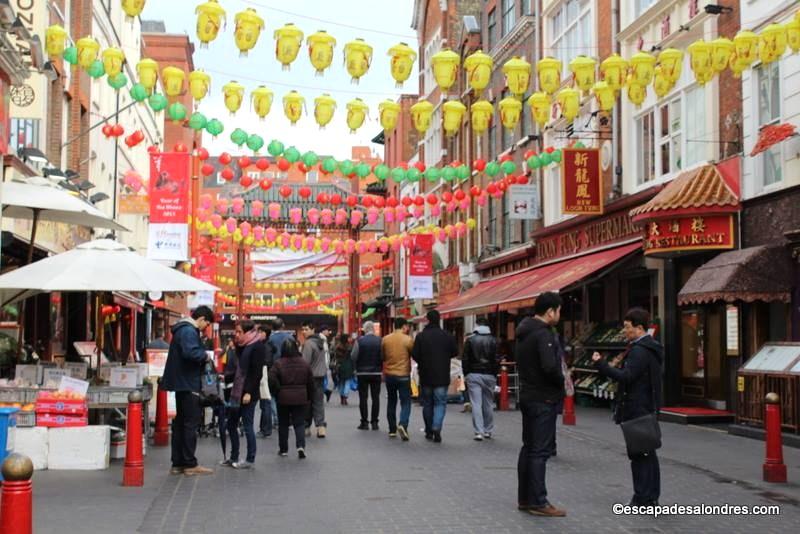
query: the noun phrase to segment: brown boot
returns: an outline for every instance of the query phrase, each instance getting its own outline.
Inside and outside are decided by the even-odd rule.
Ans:
[[[556,517],[566,517],[566,511],[555,507],[552,504],[548,503],[543,506],[532,506],[528,507],[526,511],[530,514],[535,516]]]
[[[214,473],[212,469],[201,466],[196,466],[196,467],[184,469],[184,475],[189,476],[193,476],[210,475]]]

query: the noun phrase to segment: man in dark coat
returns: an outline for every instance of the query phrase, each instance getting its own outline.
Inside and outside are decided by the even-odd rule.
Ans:
[[[661,368],[664,357],[663,346],[648,333],[650,317],[646,310],[639,308],[633,308],[624,316],[623,331],[630,344],[620,368],[611,367],[603,356],[596,352],[591,356],[601,374],[618,382],[619,390],[614,419],[616,424],[659,411],[661,403]],[[660,469],[656,450],[641,454],[629,455],[633,481],[634,495],[629,504],[637,506],[657,505],[660,494]]]
[[[202,408],[200,403],[201,377],[205,365],[209,358],[201,341],[200,333],[214,322],[214,316],[212,310],[206,306],[199,306],[192,313],[190,318],[181,319],[172,328],[172,336],[161,384],[162,389],[175,392],[176,406],[176,415],[172,422],[171,455],[172,463],[171,474],[200,475],[212,474],[213,470],[198,465],[195,455],[197,443],[197,433],[202,417]]]
[[[439,443],[442,441],[441,432],[446,412],[447,392],[451,380],[450,373],[450,360],[458,356],[458,351],[455,338],[440,328],[440,313],[432,309],[425,315],[428,323],[422,332],[416,336],[412,352],[412,356],[418,365],[420,384],[420,395],[422,400],[426,439]]]
[[[473,335],[469,336],[465,341],[462,359],[462,370],[469,393],[469,398],[472,404],[472,416],[474,435],[475,440],[491,439],[494,428],[493,420],[494,394],[499,368],[499,360],[497,350],[497,339],[492,335],[487,319],[480,318],[477,322],[477,326]]]
[[[362,327],[364,335],[356,340],[351,351],[351,357],[354,362],[358,382],[359,404],[361,421],[357,429],[362,430],[368,430],[368,416],[372,430],[379,430],[380,397],[383,362],[383,355],[381,339],[374,334],[374,322],[366,321]],[[371,411],[368,415],[368,399],[370,395],[372,399]]]
[[[523,442],[518,461],[518,509],[534,515],[557,517],[565,516],[566,512],[553,506],[547,499],[546,479],[546,464],[554,445],[558,404],[564,398],[564,378],[553,327],[560,321],[561,298],[557,293],[545,292],[538,296],[534,306],[534,317],[525,317],[516,328],[516,345],[515,358],[518,366],[520,405],[522,417],[522,436]]]

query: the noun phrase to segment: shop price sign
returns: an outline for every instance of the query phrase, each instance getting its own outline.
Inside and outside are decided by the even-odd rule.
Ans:
[[[647,223],[645,229],[644,254],[651,254],[677,251],[696,250],[729,249],[734,248],[734,215],[696,215],[693,216],[654,220]]]
[[[569,148],[562,150],[562,186],[563,196],[562,211],[566,214],[603,214],[603,190],[600,151],[596,148]]]

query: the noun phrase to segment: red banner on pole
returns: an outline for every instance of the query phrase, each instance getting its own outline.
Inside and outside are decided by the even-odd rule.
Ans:
[[[189,167],[190,157],[188,153],[161,153],[151,155],[149,191],[150,191],[150,223],[170,223],[187,224],[189,214]]]
[[[563,214],[603,214],[603,193],[602,174],[599,149],[593,148],[568,148],[562,150],[562,168]]]
[[[214,254],[209,254],[203,253],[198,256],[196,263],[193,264],[192,275],[196,278],[213,285],[215,281],[217,261]]]
[[[408,298],[433,298],[433,245],[434,239],[432,234],[417,234],[413,236],[413,242],[409,256],[409,270],[407,294]]]

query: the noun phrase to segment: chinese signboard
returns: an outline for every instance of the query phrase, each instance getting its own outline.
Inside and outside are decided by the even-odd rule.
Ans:
[[[570,148],[562,150],[562,166],[563,214],[603,214],[603,194],[601,165],[599,149],[591,148]]]
[[[454,266],[438,272],[437,277],[438,282],[437,285],[438,291],[437,304],[440,305],[448,303],[458,297],[461,285],[459,270],[458,266]]]
[[[646,224],[644,247],[645,254],[650,254],[674,251],[717,249],[732,249],[734,245],[734,215],[712,215],[706,216],[677,217],[670,219],[662,219],[650,222]]]
[[[513,185],[508,188],[509,201],[509,219],[526,220],[532,220],[541,218],[539,207],[539,189],[537,184],[531,185]]]
[[[433,298],[433,234],[417,234],[413,236],[413,243],[409,257],[408,298]]]
[[[580,227],[573,230],[537,239],[536,246],[536,259],[537,263],[557,258],[564,257],[587,251],[602,246],[620,242],[632,237],[641,235],[639,229],[634,226],[627,212],[621,212],[603,218]]]

